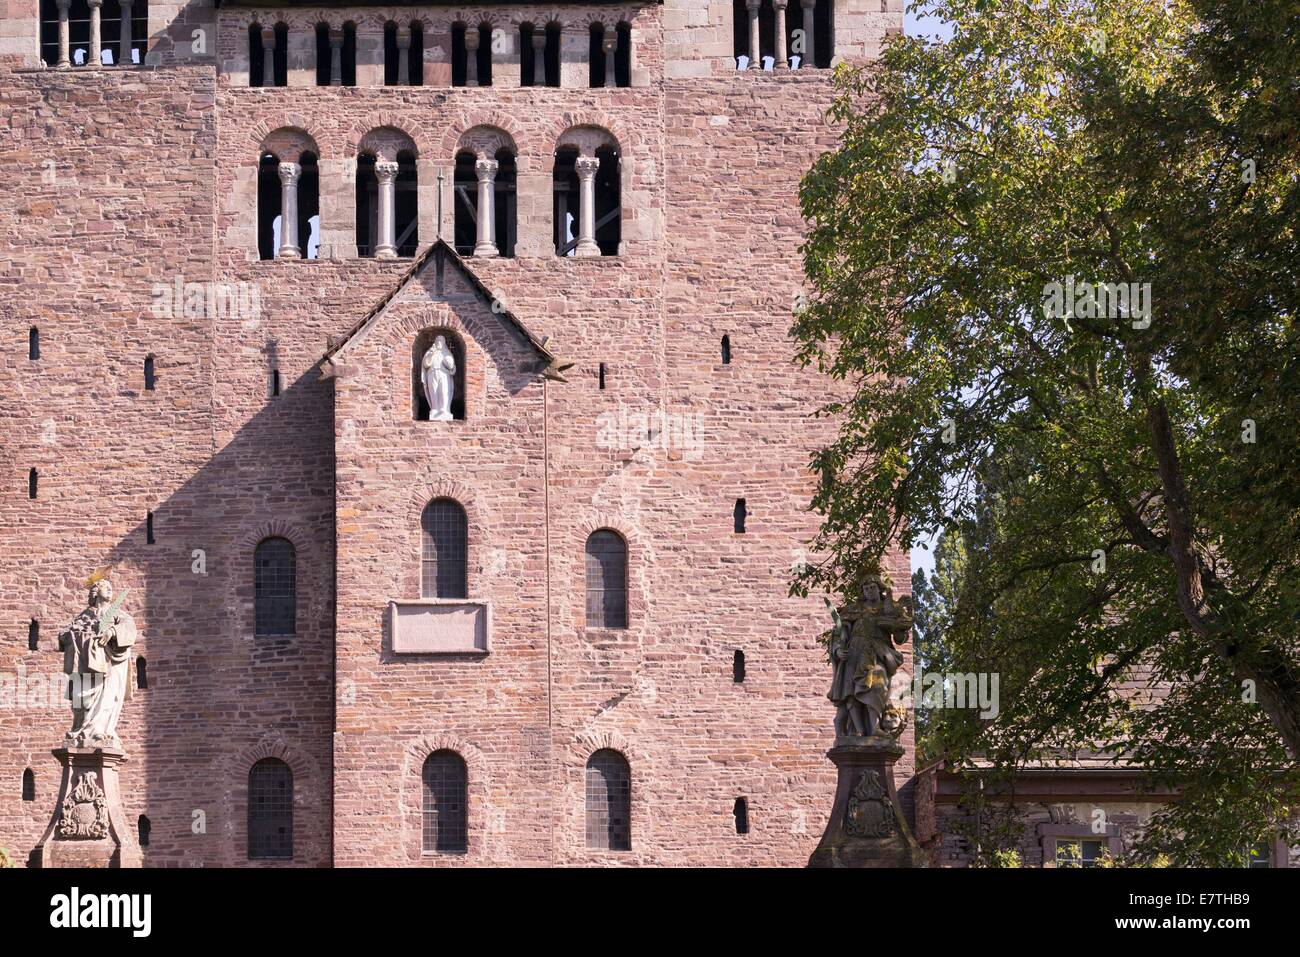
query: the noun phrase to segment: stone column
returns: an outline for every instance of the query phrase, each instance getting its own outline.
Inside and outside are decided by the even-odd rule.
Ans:
[[[761,0],[746,0],[746,4],[749,21],[749,69],[761,69],[762,65],[761,58],[759,15]]]
[[[580,183],[578,223],[579,227],[578,242],[575,249],[575,256],[580,257],[601,256],[601,251],[595,240],[595,176],[599,168],[599,159],[591,156],[580,156],[574,164]]]
[[[532,44],[534,52],[533,75],[533,86],[546,86],[546,81],[545,51],[546,47],[546,34],[544,28],[540,30],[535,28],[532,37]]]
[[[342,86],[342,62],[344,35],[342,30],[331,28],[329,32],[329,41],[331,53],[331,65],[330,86]]]
[[[89,50],[87,60],[87,66],[102,66],[102,44],[101,21],[101,11],[103,0],[88,0],[90,15],[90,31]]]
[[[404,37],[400,24],[397,28],[398,64],[398,73],[396,85],[409,85],[409,58],[411,39],[409,28]]]
[[[800,64],[801,69],[814,66],[814,16],[816,4],[816,0],[801,0],[805,48]]]
[[[379,204],[377,220],[378,241],[374,254],[376,258],[396,258],[397,254],[395,243],[395,179],[399,168],[397,162],[384,162],[376,162],[374,168],[378,183],[378,200]]]
[[[263,75],[263,87],[275,87],[275,70],[274,63],[275,41],[275,34],[273,29],[264,29],[262,33],[264,62]]]
[[[70,69],[70,53],[69,13],[71,0],[55,0],[59,17],[59,28],[58,33],[59,49],[56,69]]]
[[[280,162],[278,170],[281,185],[281,240],[276,258],[294,259],[303,257],[298,242],[298,184],[302,170],[300,164],[289,162]]]
[[[606,27],[602,41],[602,49],[605,55],[605,87],[617,87],[616,69],[617,35],[614,28]]]
[[[132,19],[133,13],[132,8],[134,0],[121,0],[121,27],[118,60],[118,65],[131,65],[132,58],[133,24]]]
[[[478,27],[466,27],[465,36],[466,60],[466,87],[478,87],[478,77],[477,54],[480,44],[480,39]]]
[[[477,179],[477,203],[476,208],[477,242],[473,252],[474,257],[490,257],[499,255],[495,235],[495,218],[494,183],[499,165],[497,161],[482,156],[476,161],[475,168]]]
[[[773,0],[775,16],[775,58],[774,69],[787,69],[789,65],[786,46],[786,13],[788,0]]]

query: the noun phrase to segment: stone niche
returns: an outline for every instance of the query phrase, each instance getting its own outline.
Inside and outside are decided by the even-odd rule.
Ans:
[[[419,599],[415,600],[392,600],[389,604],[389,621],[393,653],[403,655],[487,654],[490,650],[491,612],[490,603],[458,599]]]

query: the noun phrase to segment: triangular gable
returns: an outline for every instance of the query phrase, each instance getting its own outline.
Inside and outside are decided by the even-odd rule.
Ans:
[[[329,370],[350,345],[363,337],[404,289],[436,258],[441,256],[444,262],[449,262],[465,277],[490,309],[497,299],[458,253],[444,240],[439,238],[417,257],[390,291],[340,340],[329,347],[323,357],[325,375],[330,375]],[[544,339],[539,339],[510,311],[492,309],[493,313],[506,321],[539,356],[543,361],[538,370],[549,377],[563,380],[557,373],[558,361],[556,356],[547,349]]]

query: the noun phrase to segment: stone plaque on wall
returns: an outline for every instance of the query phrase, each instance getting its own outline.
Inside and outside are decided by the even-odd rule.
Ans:
[[[392,600],[389,607],[393,652],[397,654],[486,654],[489,650],[491,623],[490,604],[483,602],[455,599],[421,599],[417,600]]]

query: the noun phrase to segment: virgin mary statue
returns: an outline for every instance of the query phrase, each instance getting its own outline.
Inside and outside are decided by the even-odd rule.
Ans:
[[[424,354],[421,364],[421,378],[425,396],[429,406],[429,420],[434,421],[452,420],[451,405],[453,397],[456,366],[455,360],[444,335],[438,335],[433,344]]]

